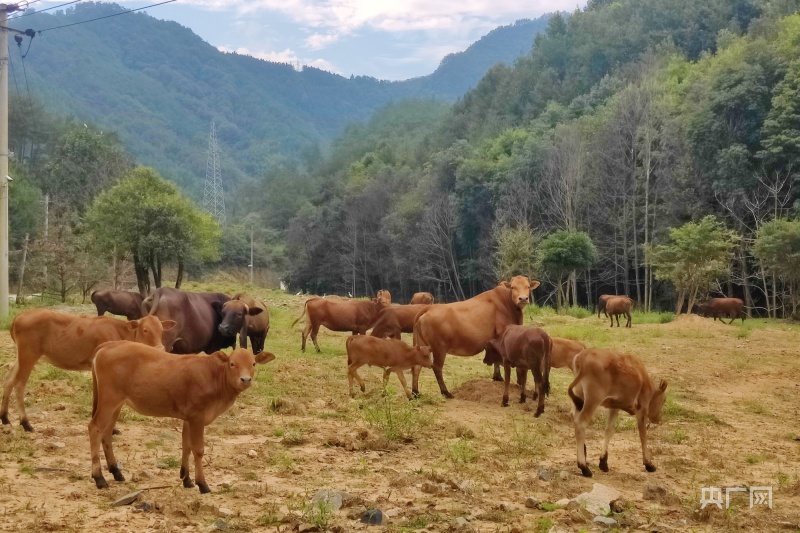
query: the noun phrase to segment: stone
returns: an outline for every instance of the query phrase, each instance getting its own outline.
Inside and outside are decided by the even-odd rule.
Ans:
[[[453,521],[452,526],[453,531],[474,533],[476,531],[474,527],[463,517],[458,517]]]
[[[356,497],[346,492],[335,491],[330,489],[321,489],[316,493],[312,499],[312,504],[317,505],[323,503],[328,506],[331,510],[336,511],[355,501]]]
[[[610,502],[622,496],[618,491],[610,487],[595,482],[591,491],[587,493],[583,493],[572,499],[594,515],[604,515],[610,513]]]
[[[600,523],[608,526],[611,527],[618,525],[617,521],[614,519],[609,517],[603,516],[596,516],[593,518],[593,522],[598,523]]]
[[[365,513],[365,509],[362,507],[359,508],[357,507],[349,510],[346,514],[347,518],[354,520],[359,519]]]
[[[438,494],[442,492],[441,486],[440,484],[427,481],[422,484],[421,488],[422,492],[430,494]]]
[[[541,469],[540,467],[538,474],[538,478],[542,481],[550,481],[550,474],[548,470],[546,468],[542,467]]]
[[[56,441],[57,442],[53,442],[50,444],[51,448],[58,449],[62,449],[66,446],[64,442]]]
[[[569,479],[569,473],[566,471],[562,470],[559,472],[559,476],[560,480],[565,481],[568,479]]]
[[[514,506],[507,502],[501,502],[499,503],[501,504],[496,507],[505,513],[506,513],[514,510]]]
[[[229,482],[223,482],[221,485],[222,488],[225,489],[230,489],[232,486],[233,485]]]
[[[566,498],[564,498],[555,502],[555,504],[562,507],[565,507],[572,501]]]
[[[300,524],[298,531],[301,533],[308,533],[320,531],[319,527],[316,525],[308,523],[302,523],[304,524]]]
[[[153,505],[151,503],[147,502],[143,502],[136,504],[134,507],[134,511],[137,512],[149,512],[153,509]]]
[[[538,499],[534,497],[527,497],[525,501],[525,507],[527,508],[536,509],[538,508],[540,503]]]
[[[252,458],[256,458],[258,455],[257,451],[252,449],[249,449],[247,453],[248,457]]]
[[[234,516],[234,512],[230,509],[225,507],[220,507],[218,510],[218,514],[223,517],[229,518]]]
[[[209,533],[217,531],[228,531],[229,527],[228,523],[221,519],[217,520],[206,528],[205,531]]]
[[[401,509],[397,508],[393,508],[389,509],[384,513],[386,517],[393,518],[395,518],[401,515],[402,511]]]
[[[621,513],[626,510],[628,506],[628,502],[620,498],[610,501],[610,508],[612,512],[617,513]]]
[[[474,492],[474,488],[472,484],[469,480],[464,480],[466,481],[462,481],[458,486],[458,489],[465,493],[469,494],[473,492]]]
[[[661,501],[668,497],[668,491],[663,487],[659,485],[653,483],[649,483],[644,486],[642,494],[643,500],[650,500]]]
[[[375,525],[379,526],[384,524],[384,515],[382,511],[378,510],[368,510],[360,517],[360,522],[370,525]]]
[[[129,505],[138,499],[138,498],[142,492],[141,490],[124,495],[113,503],[111,507],[117,507],[127,505]]]

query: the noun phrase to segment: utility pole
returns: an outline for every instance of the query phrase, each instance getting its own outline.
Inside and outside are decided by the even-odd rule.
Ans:
[[[23,285],[26,262],[29,239],[29,234],[26,232],[23,250],[22,260],[20,270],[17,293],[16,295],[15,302],[18,306],[21,303],[21,299],[23,291]]]
[[[8,42],[8,13],[19,10],[17,5],[0,4],[0,29],[2,42],[0,44],[0,318],[8,317],[9,310],[9,238],[8,215],[8,200],[9,196],[8,169],[9,150],[8,143],[8,73],[9,65]]]

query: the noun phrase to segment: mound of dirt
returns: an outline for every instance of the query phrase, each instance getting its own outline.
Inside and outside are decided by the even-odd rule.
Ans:
[[[701,329],[704,328],[720,328],[728,326],[720,321],[716,321],[711,318],[707,318],[694,314],[684,314],[677,316],[675,320],[664,325],[670,328],[682,328],[689,327]]]
[[[452,391],[452,392],[457,399],[489,404],[499,404],[503,395],[504,386],[503,382],[497,382],[487,379],[474,379],[466,382]],[[512,385],[509,392],[510,396],[514,396],[519,394],[519,387],[513,382],[514,378],[512,376]]]

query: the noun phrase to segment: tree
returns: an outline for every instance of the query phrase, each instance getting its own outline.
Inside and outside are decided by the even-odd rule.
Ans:
[[[597,258],[597,251],[588,234],[584,232],[572,232],[563,230],[554,233],[543,239],[538,248],[538,265],[547,274],[555,278],[557,302],[557,309],[560,310],[569,305],[568,294],[565,290],[564,285],[565,276],[573,276],[576,271],[589,269]],[[577,305],[577,301],[573,300],[573,305]]]
[[[650,248],[648,251],[658,279],[672,282],[678,291],[676,314],[681,314],[684,303],[688,297],[688,313],[692,309],[700,290],[707,290],[714,281],[728,273],[734,250],[741,238],[734,232],[729,230],[713,216],[708,215],[699,222],[689,222],[678,228],[671,228],[670,233],[670,242]]]
[[[87,215],[87,220],[100,248],[106,252],[119,254],[131,252],[140,292],[146,295],[150,290],[150,272],[156,288],[161,286],[163,265],[170,262],[176,263],[178,268],[176,287],[180,287],[187,260],[212,261],[219,259],[220,228],[215,219],[199,210],[192,202],[182,196],[175,185],[163,179],[152,168],[138,167],[116,185],[96,197]]]
[[[753,249],[754,256],[763,262],[774,277],[780,277],[788,287],[792,310],[791,314],[795,319],[798,315],[798,304],[800,300],[798,293],[798,283],[800,283],[800,220],[775,219],[762,225],[758,232]]]
[[[497,280],[505,280],[517,275],[525,275],[532,279],[535,277],[535,259],[534,255],[535,237],[533,231],[527,226],[515,228],[505,226],[496,231],[496,237],[495,272]]]

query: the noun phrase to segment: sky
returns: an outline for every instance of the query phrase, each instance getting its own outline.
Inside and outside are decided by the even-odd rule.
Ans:
[[[535,18],[545,13],[560,10],[572,11],[585,5],[585,0],[178,0],[173,3],[147,9],[147,13],[156,18],[175,21],[191,29],[208,43],[225,52],[235,52],[273,61],[314,66],[343,76],[362,75],[391,80],[401,80],[429,74],[434,71],[443,57],[450,53],[462,51],[493,29],[523,18]],[[153,4],[162,0],[115,0],[119,4],[132,9]],[[31,0],[31,8],[42,9],[64,3],[68,0]]]

